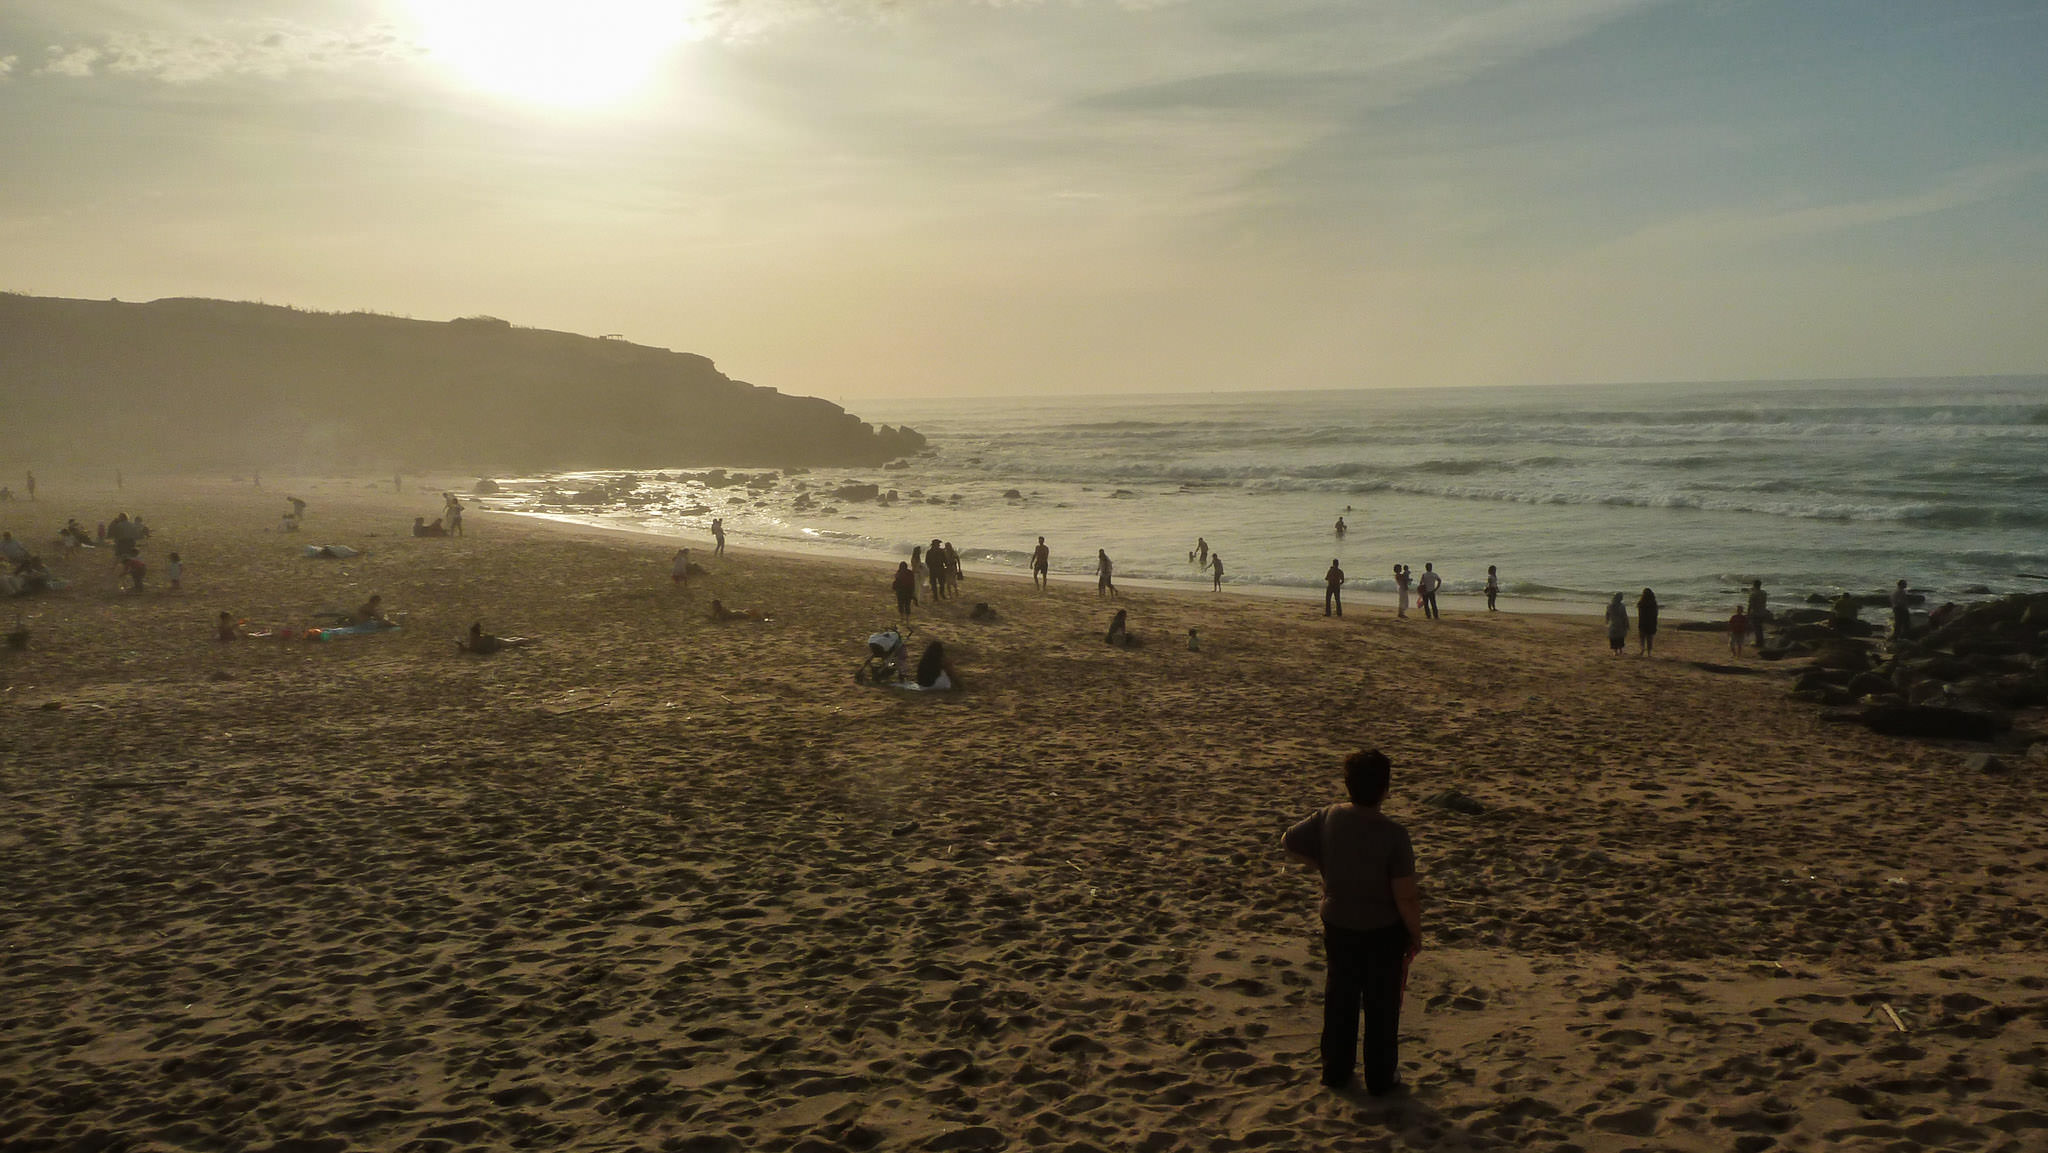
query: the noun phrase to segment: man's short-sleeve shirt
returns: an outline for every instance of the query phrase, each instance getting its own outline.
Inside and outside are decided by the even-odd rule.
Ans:
[[[1402,921],[1391,890],[1392,880],[1416,875],[1412,842],[1406,828],[1375,810],[1343,802],[1324,809],[1291,827],[1283,837],[1283,848],[1316,863],[1324,886],[1320,913],[1324,922],[1360,931],[1376,929]]]

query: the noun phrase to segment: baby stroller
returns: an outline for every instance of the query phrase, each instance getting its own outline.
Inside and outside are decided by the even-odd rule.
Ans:
[[[903,634],[892,628],[872,635],[867,640],[869,654],[853,676],[857,683],[884,684],[902,679],[906,653],[906,643]]]

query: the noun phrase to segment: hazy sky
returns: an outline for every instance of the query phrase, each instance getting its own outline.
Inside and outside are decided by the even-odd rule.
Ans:
[[[743,380],[825,397],[2048,372],[2048,3],[1894,0],[1006,0],[7,0],[0,8],[0,289],[79,297],[212,296],[440,319],[474,314],[700,352]]]

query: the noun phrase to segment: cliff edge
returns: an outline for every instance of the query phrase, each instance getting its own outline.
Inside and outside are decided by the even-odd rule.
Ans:
[[[166,471],[229,467],[442,467],[481,472],[597,467],[877,465],[923,448],[924,438],[908,428],[875,427],[821,399],[790,396],[729,378],[704,357],[603,338],[524,328],[486,316],[433,323],[365,313],[325,314],[267,305],[196,299],[125,303],[0,294],[0,458],[71,463],[99,462]]]

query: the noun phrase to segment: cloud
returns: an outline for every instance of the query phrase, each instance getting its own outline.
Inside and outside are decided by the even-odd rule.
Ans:
[[[299,72],[343,70],[360,65],[416,58],[424,51],[392,28],[378,25],[356,30],[324,29],[277,21],[227,29],[217,34],[186,34],[159,32],[114,32],[92,42],[52,46],[37,74],[81,78],[102,75],[132,76],[175,86],[243,76],[277,79]]]
[[[18,55],[11,55],[0,56],[0,80],[4,80],[12,73],[18,61]]]
[[[1698,214],[1663,222],[1620,238],[1611,247],[1654,250],[1712,250],[1744,245],[1769,244],[1943,213],[2003,197],[2048,172],[2048,156],[1972,166],[1951,173],[1938,184],[1920,191],[1828,203],[1765,207]]]

